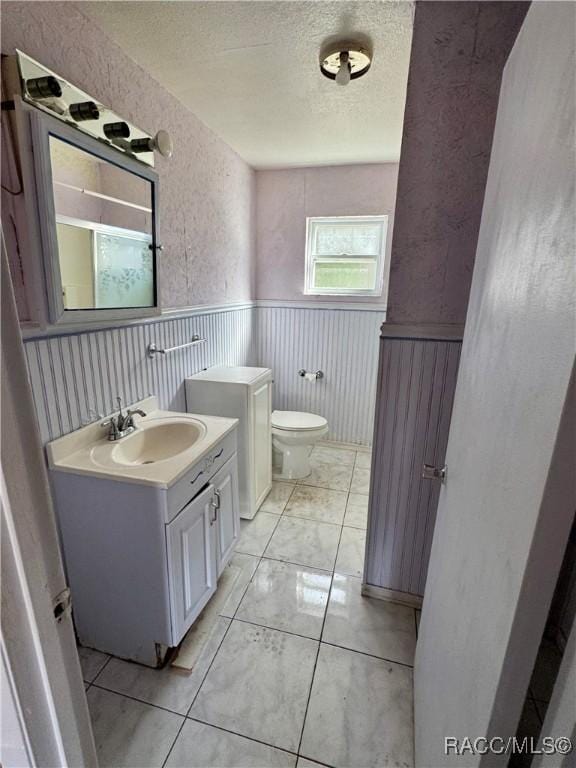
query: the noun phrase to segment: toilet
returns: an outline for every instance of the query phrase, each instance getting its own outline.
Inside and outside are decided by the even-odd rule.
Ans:
[[[280,455],[282,465],[279,476],[284,479],[299,479],[307,477],[311,472],[309,458],[313,445],[328,434],[328,424],[326,419],[319,415],[303,412],[274,410],[271,415],[272,437],[273,447]]]

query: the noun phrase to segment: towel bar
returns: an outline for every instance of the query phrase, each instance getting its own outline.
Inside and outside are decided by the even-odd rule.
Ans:
[[[206,343],[207,339],[201,338],[195,334],[190,342],[169,348],[164,349],[158,348],[156,344],[152,342],[148,344],[147,351],[147,355],[151,360],[157,354],[161,354],[163,355],[182,349],[201,344]]]

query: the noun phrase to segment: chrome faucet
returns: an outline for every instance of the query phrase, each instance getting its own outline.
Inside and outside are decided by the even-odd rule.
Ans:
[[[132,433],[136,428],[133,417],[137,414],[143,417],[147,415],[142,409],[127,409],[125,415],[122,411],[122,400],[120,396],[116,398],[118,404],[119,412],[116,416],[112,416],[101,424],[102,427],[109,427],[108,436],[108,440],[115,441],[120,439]]]

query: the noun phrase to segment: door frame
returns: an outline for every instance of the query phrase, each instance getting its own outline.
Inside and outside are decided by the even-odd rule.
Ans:
[[[11,696],[13,708],[19,716],[20,738],[31,765],[45,766],[97,768],[98,764],[70,610],[65,610],[56,620],[53,608],[67,588],[58,539],[56,522],[26,363],[3,236],[1,246],[1,284],[2,454],[0,462],[0,496],[2,515],[2,605],[1,626],[3,662],[11,678]]]

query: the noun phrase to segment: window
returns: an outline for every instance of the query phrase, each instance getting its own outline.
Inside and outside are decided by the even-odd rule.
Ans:
[[[307,229],[305,293],[316,295],[382,295],[388,216],[327,217],[307,218]]]

